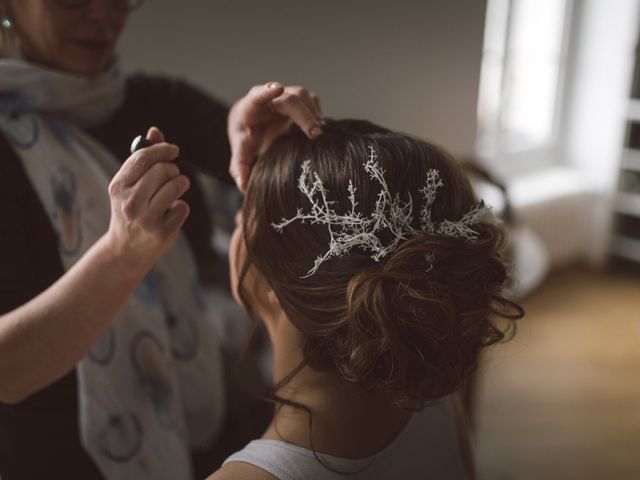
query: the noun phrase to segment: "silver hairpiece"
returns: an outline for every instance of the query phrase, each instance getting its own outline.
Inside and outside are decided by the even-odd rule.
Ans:
[[[424,200],[420,213],[420,230],[413,228],[413,201],[410,194],[407,202],[401,201],[399,193],[392,195],[384,178],[385,170],[378,165],[375,149],[369,145],[369,155],[364,167],[369,176],[381,186],[376,202],[374,211],[367,217],[357,210],[356,189],[350,179],[348,189],[351,207],[349,211],[343,214],[337,213],[332,206],[337,202],[328,200],[328,192],[318,174],[311,171],[310,160],[306,160],[302,166],[302,172],[298,180],[298,188],[307,198],[311,205],[310,210],[306,213],[299,207],[295,216],[289,219],[283,218],[280,223],[272,223],[272,227],[281,233],[285,227],[297,220],[302,223],[321,224],[327,225],[330,237],[328,251],[316,258],[313,266],[303,278],[313,275],[324,261],[347,254],[355,246],[371,253],[371,258],[377,262],[395,249],[401,241],[424,232],[471,241],[476,241],[478,233],[470,227],[480,222],[489,209],[481,201],[457,221],[445,220],[436,225],[432,220],[431,209],[438,189],[444,185],[437,169],[427,170],[425,185],[420,191]],[[389,230],[393,234],[390,243],[383,244],[377,233]],[[426,261],[432,265],[433,255]]]

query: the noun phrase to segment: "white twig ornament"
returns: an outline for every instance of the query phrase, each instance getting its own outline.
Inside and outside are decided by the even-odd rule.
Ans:
[[[308,277],[316,273],[320,265],[332,257],[339,257],[346,254],[355,246],[371,253],[371,258],[377,262],[395,249],[401,241],[425,232],[448,237],[460,238],[471,242],[477,239],[478,233],[471,228],[480,222],[490,209],[480,202],[457,221],[445,220],[437,224],[432,221],[431,209],[438,189],[444,185],[437,169],[427,170],[425,185],[420,189],[424,202],[419,214],[421,230],[414,229],[413,201],[410,194],[407,202],[401,201],[399,193],[391,194],[384,177],[385,171],[377,162],[377,155],[373,147],[369,145],[369,155],[364,167],[371,179],[379,184],[381,188],[378,194],[374,211],[367,217],[357,210],[356,190],[350,179],[348,187],[349,199],[351,206],[348,212],[340,214],[332,207],[336,202],[328,200],[328,192],[318,174],[311,171],[311,162],[307,159],[302,166],[302,172],[298,180],[298,188],[309,200],[310,210],[305,212],[302,208],[298,208],[296,216],[271,225],[281,233],[285,227],[296,221],[327,225],[330,237],[328,250],[316,258],[313,266],[302,279]],[[387,244],[383,244],[379,234],[386,231],[392,232],[392,238]],[[432,269],[433,254],[427,261]]]

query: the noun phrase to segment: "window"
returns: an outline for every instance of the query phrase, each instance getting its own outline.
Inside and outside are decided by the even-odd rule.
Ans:
[[[488,0],[478,106],[478,152],[485,157],[502,157],[543,151],[552,149],[556,138],[560,97],[560,87],[564,71],[570,0]]]

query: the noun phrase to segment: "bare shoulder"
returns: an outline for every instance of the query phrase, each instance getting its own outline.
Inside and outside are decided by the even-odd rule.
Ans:
[[[273,480],[278,478],[265,471],[258,467],[244,462],[237,461],[235,462],[231,462],[226,464],[206,479],[208,480]]]

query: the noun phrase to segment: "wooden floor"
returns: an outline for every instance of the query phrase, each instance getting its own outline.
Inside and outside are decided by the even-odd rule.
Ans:
[[[523,302],[528,315],[520,322],[516,338],[509,343],[496,347],[483,361],[483,373],[477,392],[476,459],[480,480],[592,480],[615,480],[640,479],[640,277],[596,273],[583,270],[570,270],[553,275],[540,290]]]

